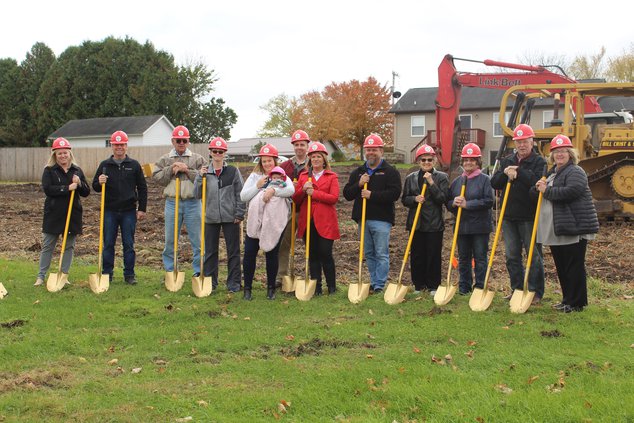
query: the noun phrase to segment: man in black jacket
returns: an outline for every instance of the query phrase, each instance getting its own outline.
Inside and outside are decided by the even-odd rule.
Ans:
[[[362,201],[366,198],[366,216],[364,240],[364,252],[370,275],[371,287],[375,293],[381,292],[386,284],[389,271],[389,242],[390,232],[395,220],[395,202],[399,199],[401,191],[401,184],[400,173],[383,159],[383,141],[377,134],[370,134],[365,140],[363,148],[366,158],[366,162],[352,172],[343,192],[344,197],[349,201],[354,200],[352,215],[353,220],[360,224],[362,215]],[[367,189],[363,188],[367,182]]]
[[[491,177],[491,184],[494,189],[501,191],[503,197],[506,183],[511,180],[510,190],[502,225],[505,245],[506,263],[512,290],[523,289],[524,274],[525,270],[522,262],[523,256],[522,249],[528,254],[531,239],[537,201],[529,195],[529,191],[541,177],[546,164],[545,159],[533,151],[533,141],[534,133],[531,127],[525,124],[520,124],[515,128],[513,137],[516,147],[515,153],[501,160],[499,170]],[[533,303],[539,303],[544,294],[544,271],[541,244],[537,244],[534,249],[528,284],[529,291],[535,292]]]
[[[94,176],[92,185],[95,191],[100,192],[104,183],[106,188],[105,201],[104,223],[103,274],[108,274],[112,282],[114,263],[114,249],[117,237],[118,230],[120,227],[123,247],[124,277],[125,282],[131,285],[137,284],[134,270],[135,262],[134,237],[137,220],[144,219],[147,203],[147,185],[139,162],[127,156],[128,135],[122,131],[117,131],[112,134],[110,142],[113,150],[113,156],[101,162]]]

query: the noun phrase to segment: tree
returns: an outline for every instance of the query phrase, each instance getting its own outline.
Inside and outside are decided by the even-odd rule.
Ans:
[[[282,93],[272,98],[264,105],[259,108],[269,113],[269,118],[264,124],[262,128],[257,135],[264,138],[271,137],[283,137],[290,136],[294,129],[292,119],[294,111],[297,107],[297,101],[293,98],[289,98],[286,94]]]
[[[617,82],[634,82],[634,43],[630,43],[629,51],[624,51],[623,55],[608,60],[608,64],[606,72],[606,76],[609,80]]]
[[[16,106],[19,102],[20,96],[18,88],[19,75],[20,71],[17,62],[13,59],[0,59],[0,146],[13,145],[14,140],[20,136],[20,129],[21,119],[19,110]]]
[[[587,79],[594,79],[601,78],[604,73],[604,60],[606,51],[605,47],[601,47],[600,51],[596,54],[588,56],[578,56],[574,59],[569,68],[570,75],[576,80]]]

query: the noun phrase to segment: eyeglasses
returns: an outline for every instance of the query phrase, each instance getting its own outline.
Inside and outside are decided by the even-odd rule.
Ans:
[[[432,158],[423,158],[419,159],[420,162],[424,162],[431,163],[435,160]]]
[[[223,154],[224,152],[224,150],[211,150],[209,151],[213,154]]]
[[[178,144],[185,144],[189,142],[189,140],[185,139],[175,139],[175,142]]]

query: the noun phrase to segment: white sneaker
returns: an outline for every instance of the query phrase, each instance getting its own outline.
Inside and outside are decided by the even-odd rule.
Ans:
[[[40,286],[44,284],[44,280],[41,278],[37,278],[34,284],[34,286]]]
[[[431,290],[430,292],[430,296],[433,297],[435,296],[436,292],[436,290]]]

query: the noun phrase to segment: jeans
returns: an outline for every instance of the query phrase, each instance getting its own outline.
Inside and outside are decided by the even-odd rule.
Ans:
[[[194,273],[200,273],[200,258],[201,202],[195,199],[179,200],[178,232],[179,234],[183,223],[185,223],[193,252],[193,261],[192,265]],[[175,200],[170,198],[166,198],[165,203],[165,247],[162,255],[164,268],[166,272],[174,272],[174,222]]]
[[[259,239],[250,237],[247,235],[244,240],[244,254],[243,263],[244,285],[244,290],[251,290],[256,267],[256,260],[259,249]],[[279,263],[278,253],[280,245],[279,240],[278,243],[274,249],[265,253],[266,262],[267,284],[267,288],[271,289],[275,288],[275,284]]]
[[[55,234],[43,233],[42,244],[42,248],[39,263],[39,272],[37,277],[44,280],[51,263],[53,253],[58,239],[61,235]],[[72,262],[76,235],[72,234],[68,234],[62,261],[62,273],[68,274]],[[55,272],[58,271],[56,267]]]
[[[387,281],[389,270],[389,245],[390,233],[392,226],[390,222],[374,220],[366,220],[365,225],[364,253],[370,276],[371,286],[374,289],[383,289]]]
[[[123,247],[123,260],[124,268],[123,273],[124,277],[128,277],[135,276],[134,268],[135,264],[134,236],[137,222],[136,210],[132,210],[120,212],[105,210],[104,215],[103,263],[102,274],[113,275],[115,255],[115,248],[119,227],[121,230],[121,235]]]
[[[224,236],[226,248],[228,269],[227,282],[227,287],[229,291],[236,292],[240,290],[241,286],[240,251],[240,224],[231,223],[223,223],[205,224],[205,253],[203,271],[203,276],[211,276],[213,289],[216,290],[218,283],[218,258],[220,231],[222,230]]]
[[[506,257],[506,265],[510,278],[511,288],[514,290],[522,290],[525,274],[525,269],[523,263],[523,250],[528,257],[533,226],[533,221],[513,221],[503,220],[502,227],[504,238]],[[542,248],[541,244],[535,244],[528,282],[528,287],[529,291],[534,292],[536,297],[542,298],[544,294],[544,271],[542,255]]]
[[[459,254],[459,263],[458,268],[460,277],[459,282],[459,287],[460,293],[468,293],[472,291],[473,284],[472,265],[472,258],[475,262],[475,287],[482,289],[484,286],[484,280],[486,276],[488,246],[489,234],[466,234],[458,236],[457,243]]]

